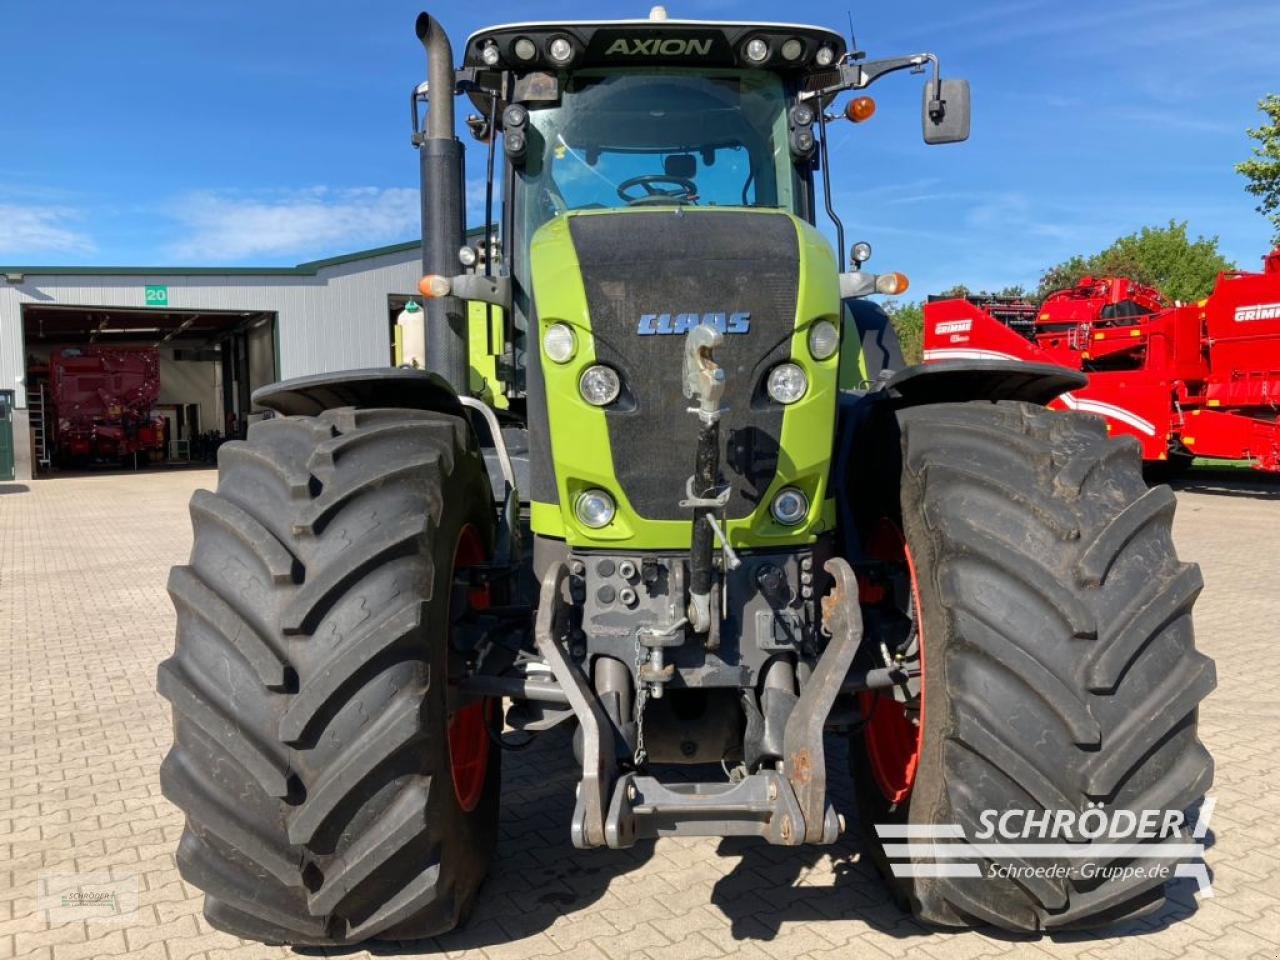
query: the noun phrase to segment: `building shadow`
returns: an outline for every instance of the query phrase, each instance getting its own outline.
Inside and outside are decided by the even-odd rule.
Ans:
[[[1182,475],[1165,481],[1176,491],[1204,494],[1215,496],[1245,498],[1257,500],[1280,500],[1280,475],[1263,473],[1245,468],[1228,468],[1196,467]]]

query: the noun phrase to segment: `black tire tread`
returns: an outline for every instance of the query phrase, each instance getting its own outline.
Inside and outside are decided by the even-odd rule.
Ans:
[[[1213,761],[1196,736],[1197,705],[1216,685],[1213,662],[1195,650],[1189,614],[1203,584],[1196,566],[1178,561],[1170,536],[1175,499],[1167,487],[1145,488],[1135,443],[1110,440],[1101,422],[1086,415],[1049,411],[1029,404],[976,402],[928,405],[900,411],[903,523],[920,578],[925,629],[925,740],[914,795],[898,815],[913,822],[974,824],[981,809],[1016,805],[1083,810],[1092,802],[1110,807],[1187,809],[1212,783]],[[920,919],[942,926],[989,924],[1018,932],[1106,924],[1157,909],[1164,895],[1160,879],[1102,883],[923,877],[892,881]]]
[[[444,732],[424,701],[444,703],[445,654],[428,640],[444,629],[453,543],[462,524],[472,522],[491,543],[492,510],[486,470],[471,433],[459,418],[423,411],[341,409],[310,417],[280,417],[251,426],[247,441],[226,443],[219,451],[219,490],[197,492],[190,507],[196,537],[190,564],[173,570],[168,586],[180,619],[175,654],[158,667],[158,687],[174,708],[175,743],[160,769],[163,794],[187,814],[177,859],[183,877],[205,891],[205,917],[218,929],[265,942],[324,946],[374,938],[431,936],[454,927],[473,896],[496,832],[496,772],[474,828],[459,818],[448,771]],[[443,762],[444,789],[431,789]]]

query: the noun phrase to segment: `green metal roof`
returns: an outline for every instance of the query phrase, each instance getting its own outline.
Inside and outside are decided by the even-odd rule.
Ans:
[[[292,267],[200,267],[78,266],[0,266],[0,274],[11,273],[33,276],[103,275],[116,276],[314,276],[322,269],[347,263],[410,251],[421,247],[421,241],[415,240],[302,263]],[[480,234],[480,230],[472,230],[467,235]]]
[[[296,266],[0,266],[0,274],[21,274],[25,276],[314,276],[328,266],[337,266],[397,253],[404,253],[422,247],[422,241],[407,241],[341,255],[320,260],[310,260]],[[467,230],[467,237],[479,237],[484,235],[484,227],[473,227]]]

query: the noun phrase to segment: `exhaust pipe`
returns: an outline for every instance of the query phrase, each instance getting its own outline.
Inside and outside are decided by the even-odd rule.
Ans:
[[[419,145],[423,252],[423,275],[453,276],[461,271],[457,253],[465,240],[464,169],[464,146],[455,136],[454,91],[455,76],[453,52],[448,38],[438,21],[423,11],[416,21],[416,33],[426,52],[428,63],[428,107],[425,136]],[[453,295],[426,301],[426,369],[445,378],[459,395],[469,395],[468,335],[465,303]]]

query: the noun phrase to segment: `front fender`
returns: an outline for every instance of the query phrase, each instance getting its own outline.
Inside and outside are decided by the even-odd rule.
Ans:
[[[1066,392],[1084,387],[1089,380],[1083,372],[1048,364],[1029,363],[1013,360],[980,359],[962,360],[941,361],[909,367],[899,371],[888,380],[884,387],[897,402],[896,406],[905,407],[944,402],[963,402],[972,400],[1021,401],[1044,405]]]
[[[363,408],[377,407],[428,410],[463,417],[463,410],[456,393],[446,380],[436,374],[408,368],[374,368],[334,372],[296,378],[261,387],[253,392],[252,403],[286,416],[317,415],[325,410],[349,406]]]

